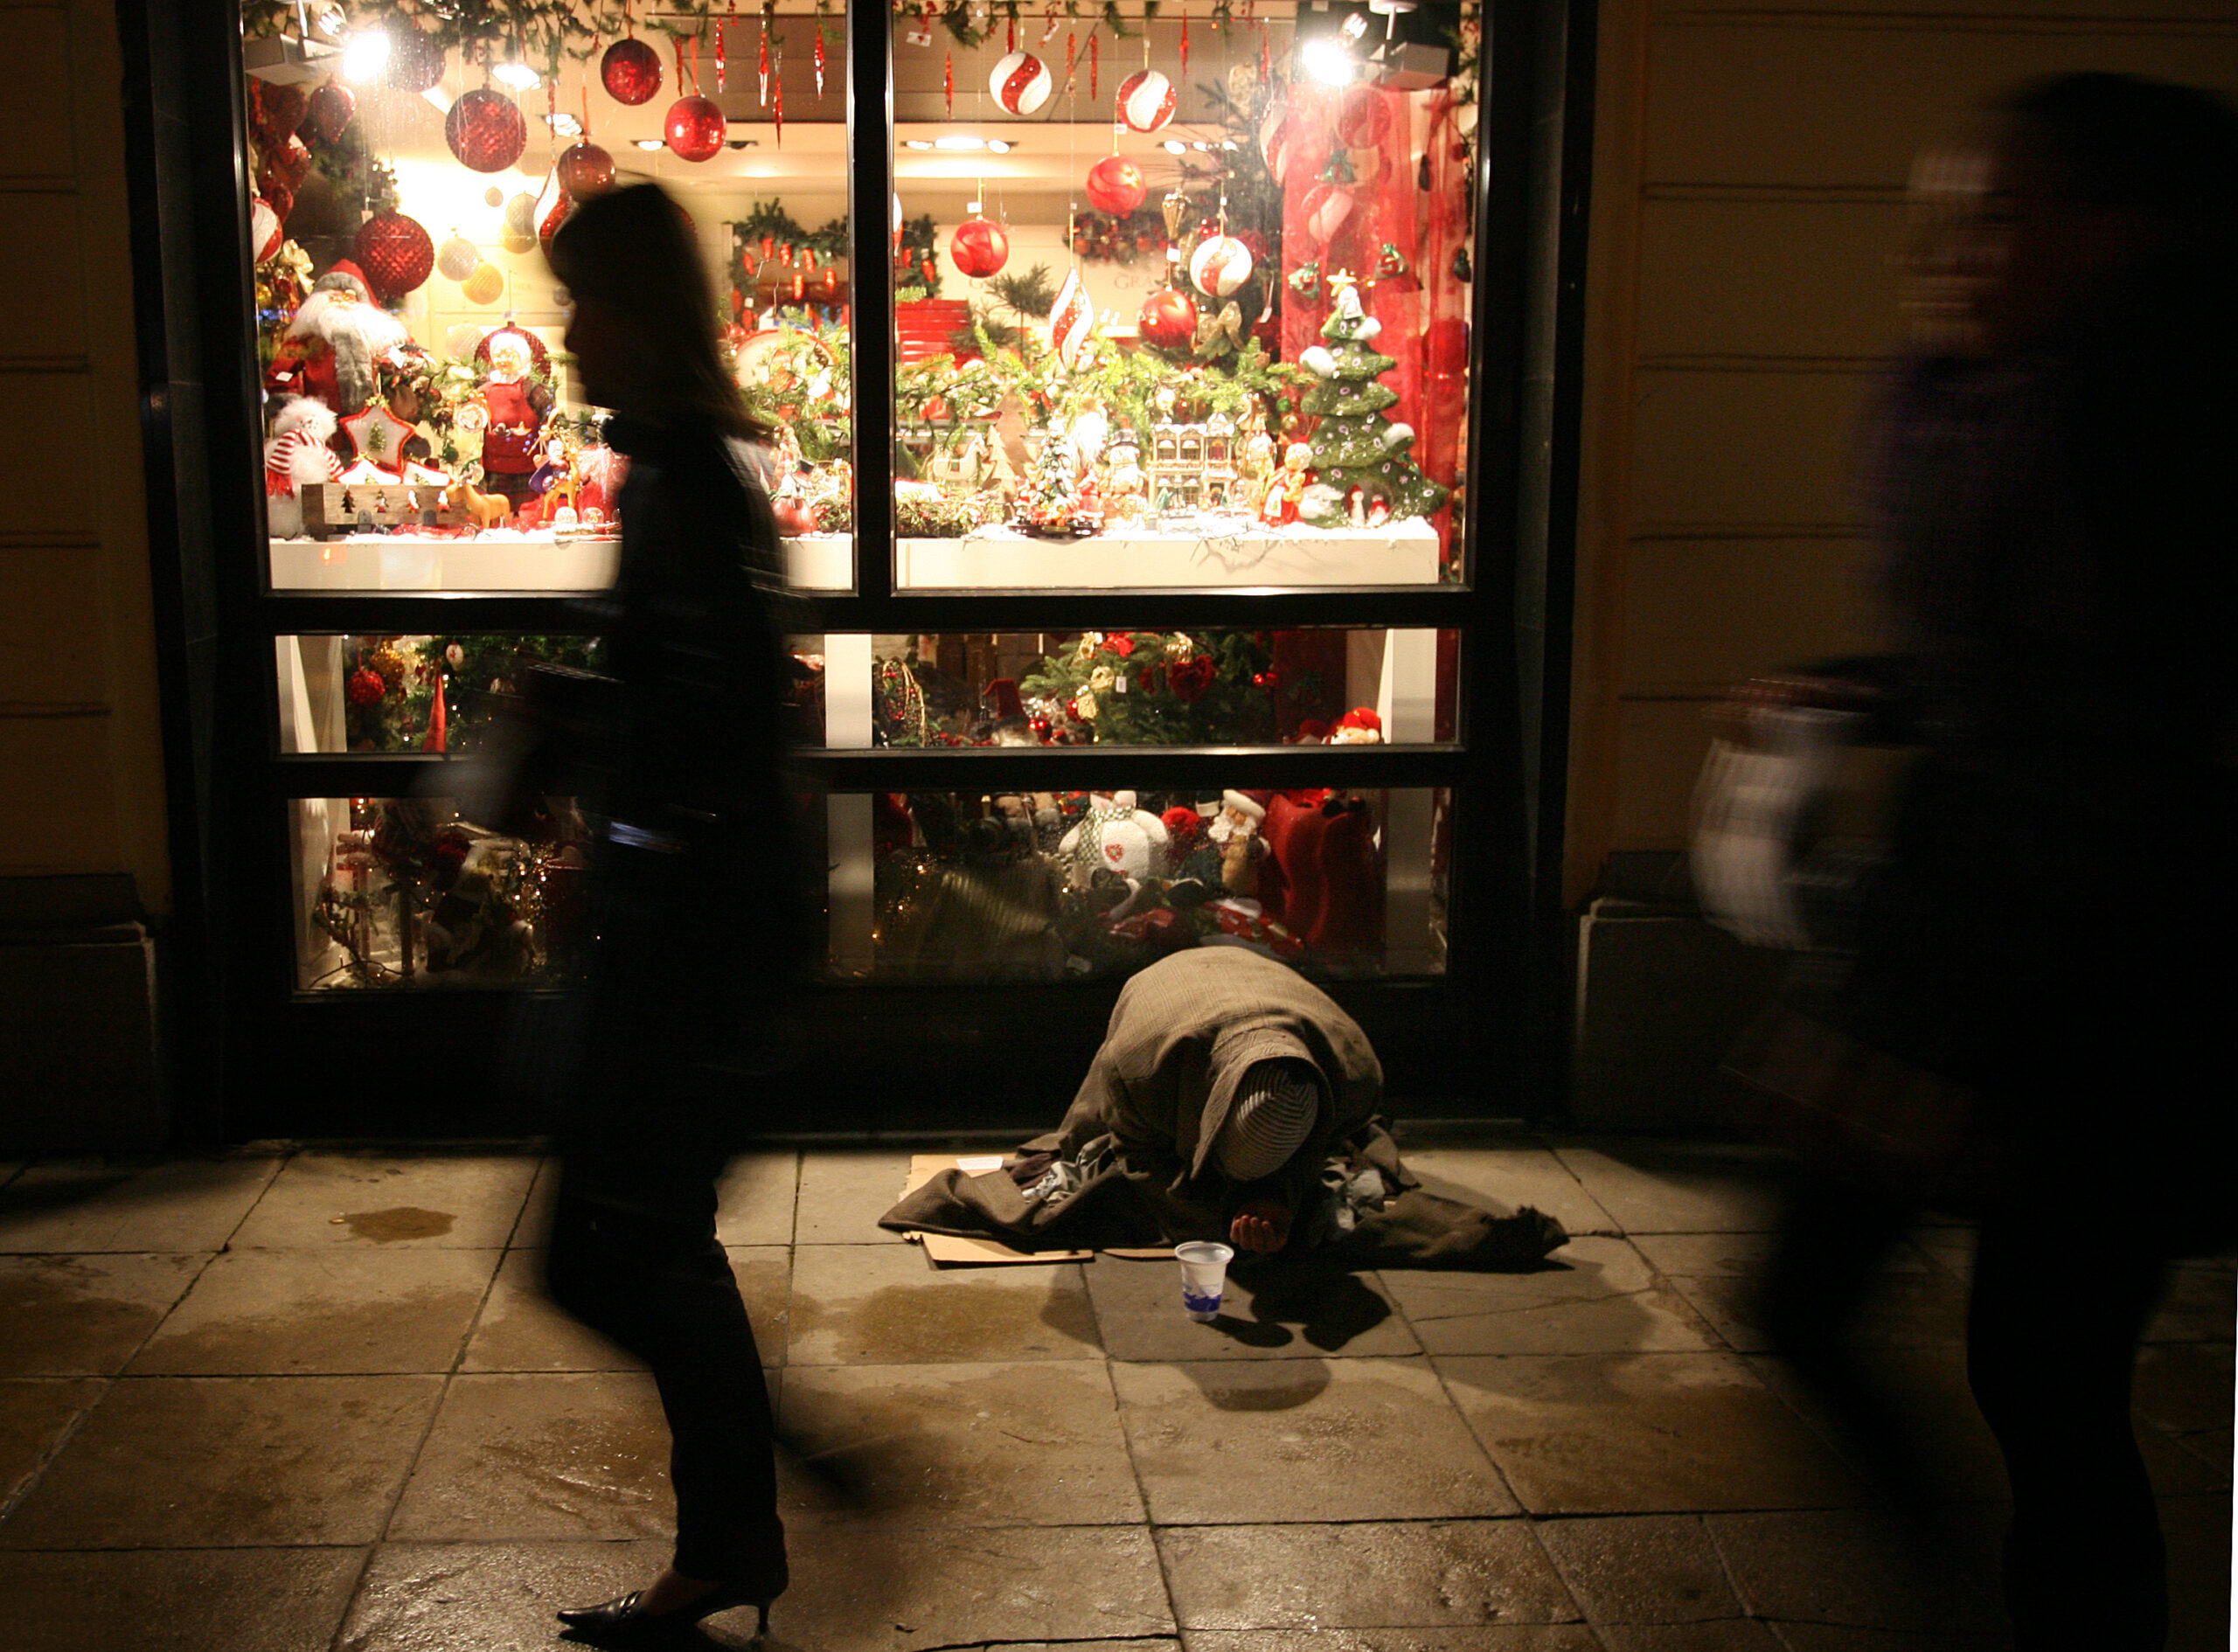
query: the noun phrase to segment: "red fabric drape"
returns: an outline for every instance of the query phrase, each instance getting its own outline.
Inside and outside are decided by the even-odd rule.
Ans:
[[[1323,281],[1303,297],[1284,286],[1279,295],[1282,357],[1289,361],[1317,342],[1331,307],[1324,278],[1340,269],[1359,277],[1364,307],[1383,324],[1375,347],[1400,363],[1383,378],[1400,397],[1386,416],[1412,425],[1417,436],[1410,455],[1428,475],[1451,487],[1465,465],[1466,372],[1470,289],[1455,272],[1456,258],[1470,238],[1470,181],[1454,94],[1446,87],[1411,93],[1370,86],[1338,89],[1297,82],[1289,90],[1287,114],[1273,137],[1283,170],[1285,277],[1309,261],[1317,261]],[[1352,210],[1326,241],[1317,236],[1315,210],[1334,189],[1350,192]],[[1333,154],[1341,149],[1354,177],[1350,184],[1323,178]],[[1380,275],[1378,266],[1387,244],[1405,261],[1404,273]],[[1433,518],[1442,540],[1450,536],[1450,506]]]

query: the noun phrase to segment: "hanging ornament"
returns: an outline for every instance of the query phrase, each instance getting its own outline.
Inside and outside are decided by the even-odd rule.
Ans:
[[[310,152],[299,138],[290,134],[276,141],[267,142],[262,147],[263,165],[259,173],[260,184],[268,178],[275,179],[292,195],[301,186],[314,163]]]
[[[612,156],[601,147],[587,142],[578,142],[562,152],[555,164],[555,172],[562,188],[579,199],[601,193],[612,187],[616,174]]]
[[[796,273],[792,281],[792,296],[796,302],[803,298],[805,284],[803,276]]]
[[[1410,263],[1394,244],[1386,240],[1382,245],[1376,261],[1375,274],[1378,279],[1395,279],[1410,274]]]
[[[1199,318],[1197,304],[1188,293],[1178,288],[1165,288],[1152,294],[1144,301],[1137,318],[1138,333],[1144,342],[1163,349],[1185,351],[1191,346]]]
[[[1342,150],[1333,151],[1320,179],[1308,190],[1299,204],[1309,239],[1325,247],[1332,241],[1350,218],[1354,204],[1352,171]]]
[[[1068,97],[1074,93],[1076,86],[1076,67],[1078,53],[1077,30],[1067,30],[1066,42],[1065,69],[1065,86]]]
[[[720,108],[712,100],[695,94],[677,100],[669,109],[664,121],[664,133],[668,149],[684,160],[695,163],[706,162],[720,151],[726,139],[726,121]]]
[[[952,121],[954,117],[954,82],[953,53],[952,48],[944,52],[942,80],[942,89],[946,117]]]
[[[761,260],[766,263],[775,256],[775,240],[774,235],[765,234],[760,238],[760,246]]]
[[[251,84],[251,124],[257,135],[269,143],[297,133],[306,121],[309,111],[309,96],[298,87],[257,80]]]
[[[1060,26],[1057,4],[1052,0],[1046,9],[1045,25],[1039,42],[1045,46],[1053,40]]]
[[[1339,107],[1336,125],[1338,141],[1349,149],[1368,149],[1381,143],[1389,132],[1391,119],[1390,105],[1378,87],[1360,85],[1348,91]]]
[[[1098,161],[1088,170],[1084,189],[1090,204],[1098,211],[1119,219],[1126,218],[1140,208],[1147,196],[1146,182],[1139,166],[1132,160],[1116,154]]]
[[[817,92],[819,98],[824,95],[826,59],[824,18],[819,11],[816,24],[813,53],[813,61]]]
[[[1458,281],[1466,281],[1471,280],[1471,266],[1467,246],[1457,247],[1450,267],[1453,276]]]
[[[990,90],[999,107],[1011,115],[1023,116],[1034,115],[1046,103],[1054,87],[1046,64],[1032,53],[1018,52],[1007,54],[996,65],[990,80]]]
[[[445,52],[433,36],[398,18],[390,17],[387,25],[391,43],[385,72],[387,84],[407,94],[420,94],[440,85],[445,71]]]
[[[603,54],[600,70],[601,81],[609,95],[622,104],[634,107],[647,103],[662,89],[663,68],[658,54],[650,45],[633,37],[614,43]]]
[[[1240,308],[1233,300],[1219,307],[1217,310],[1201,314],[1190,339],[1191,353],[1201,359],[1215,360],[1241,350],[1246,335]]]
[[[1138,133],[1153,133],[1165,127],[1173,119],[1178,101],[1171,80],[1159,72],[1145,69],[1129,76],[1117,89],[1118,111],[1126,127]]]
[[[462,287],[462,294],[469,302],[476,306],[486,306],[497,302],[504,295],[505,283],[503,271],[494,262],[482,261]]]
[[[926,286],[929,288],[938,279],[938,268],[937,260],[928,254],[920,261],[919,272]]]
[[[310,95],[305,124],[311,136],[323,147],[331,147],[337,143],[357,112],[356,95],[339,81],[330,80]]]
[[[436,251],[435,269],[447,279],[455,282],[462,282],[473,274],[482,261],[476,245],[455,233]]]
[[[434,246],[427,230],[417,220],[400,212],[387,211],[365,220],[354,239],[353,254],[378,299],[386,304],[420,287],[433,269]]]
[[[813,246],[804,246],[801,250],[801,257],[803,267],[810,272],[814,272],[817,267],[818,262],[817,252]]]
[[[553,238],[560,227],[576,209],[578,203],[554,183],[547,190],[545,198],[539,201],[541,212],[538,233],[538,239],[548,262]]]
[[[717,75],[719,98],[726,93],[726,26],[731,18],[727,16],[716,22],[713,54]],[[733,1],[730,10],[734,13],[735,4]]]
[[[1100,36],[1092,31],[1089,40],[1089,70],[1091,101],[1098,97],[1100,57],[1099,53]]]
[[[526,145],[526,121],[515,101],[487,87],[466,91],[451,107],[445,122],[445,137],[453,155],[463,164],[477,172],[492,173],[509,169],[521,157]]]
[[[1292,272],[1286,279],[1286,285],[1292,293],[1310,301],[1317,295],[1321,282],[1319,266],[1317,260],[1308,260]]]
[[[1294,144],[1292,126],[1283,108],[1279,103],[1269,109],[1261,124],[1258,138],[1262,160],[1272,180],[1278,187],[1284,183]]]
[[[774,80],[772,106],[772,120],[775,140],[777,146],[782,148],[784,121],[784,87],[782,71],[782,53],[781,38],[777,56],[778,72]]]
[[[1077,364],[1093,327],[1094,306],[1075,267],[1068,270],[1049,316],[1051,346],[1067,370]]]
[[[1005,53],[1017,51],[1017,17],[1014,10],[1007,17],[1005,40]]]
[[[998,225],[981,216],[964,219],[952,236],[950,250],[953,260],[963,275],[975,280],[991,276],[1002,269],[1007,261],[1009,248],[1007,235]]]
[[[1180,68],[1185,77],[1187,73],[1190,51],[1189,19],[1185,7],[1182,17],[1179,36],[1178,53]]]
[[[1254,269],[1254,258],[1248,246],[1234,236],[1215,233],[1200,239],[1189,260],[1190,278],[1198,289],[1213,298],[1227,299],[1249,280]]]
[[[1260,87],[1263,89],[1271,85],[1271,60],[1268,31],[1262,21],[1258,25],[1261,46],[1258,78]]]
[[[276,254],[284,240],[283,219],[275,206],[261,195],[252,200],[251,244],[254,261],[261,264]]]
[[[762,107],[767,107],[770,100],[771,62],[770,52],[769,19],[772,7],[769,0],[765,0],[761,21],[758,71],[760,85],[760,101]]]

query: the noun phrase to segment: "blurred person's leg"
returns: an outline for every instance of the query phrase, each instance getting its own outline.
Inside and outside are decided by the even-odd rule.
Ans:
[[[2076,1187],[2074,1196],[1992,1214],[1981,1228],[1969,1315],[1969,1377],[1978,1406],[2003,1450],[2014,1508],[2005,1553],[2005,1593],[2020,1652],[2086,1645],[2097,1652],[2158,1652],[2166,1639],[2168,1608],[2165,1551],[2154,1496],[2131,1423],[2130,1392],[2137,1342],[2165,1277],[2164,1254],[2139,1214]]]

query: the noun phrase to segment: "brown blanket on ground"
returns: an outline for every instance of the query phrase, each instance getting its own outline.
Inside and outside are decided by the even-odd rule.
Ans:
[[[992,1239],[1020,1251],[1118,1249],[1227,1237],[1223,1211],[1189,1201],[1174,1183],[1171,1162],[1154,1156],[1133,1159],[1115,1143],[1088,1144],[1083,1183],[1055,1206],[1028,1196],[1011,1169],[971,1176],[956,1170],[943,1170],[904,1198],[879,1220],[883,1227]],[[1372,1120],[1330,1150],[1329,1157],[1349,1173],[1373,1165],[1394,1190],[1378,1209],[1362,1210],[1352,1232],[1312,1246],[1313,1211],[1303,1209],[1284,1258],[1309,1254],[1317,1262],[1361,1267],[1401,1267],[1485,1270],[1529,1267],[1567,1240],[1560,1223],[1527,1206],[1506,1214],[1426,1192],[1404,1166],[1382,1121]],[[1053,1132],[1023,1145],[1017,1158],[1032,1180],[1065,1140]]]

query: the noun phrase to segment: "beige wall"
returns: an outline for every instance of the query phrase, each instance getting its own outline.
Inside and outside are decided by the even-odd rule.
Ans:
[[[1851,487],[1858,425],[1878,366],[1900,331],[1894,267],[1905,222],[1903,188],[1918,149],[1960,135],[1982,100],[2035,73],[2102,67],[2238,90],[2238,15],[2228,0],[1824,0],[1776,6],[1743,1],[1603,0],[1590,256],[1568,891],[1590,893],[1610,852],[1681,848],[1690,788],[1707,741],[1704,705],[1727,683],[1786,663],[1871,643],[1873,618],[1856,579],[1863,554]]]
[[[69,0],[64,4],[0,6],[0,30],[9,44],[10,90],[0,102],[0,447],[7,454],[5,506],[0,509],[0,874],[130,872],[152,912],[166,911],[170,897],[145,509],[136,417],[127,203],[115,17],[107,0]]]

